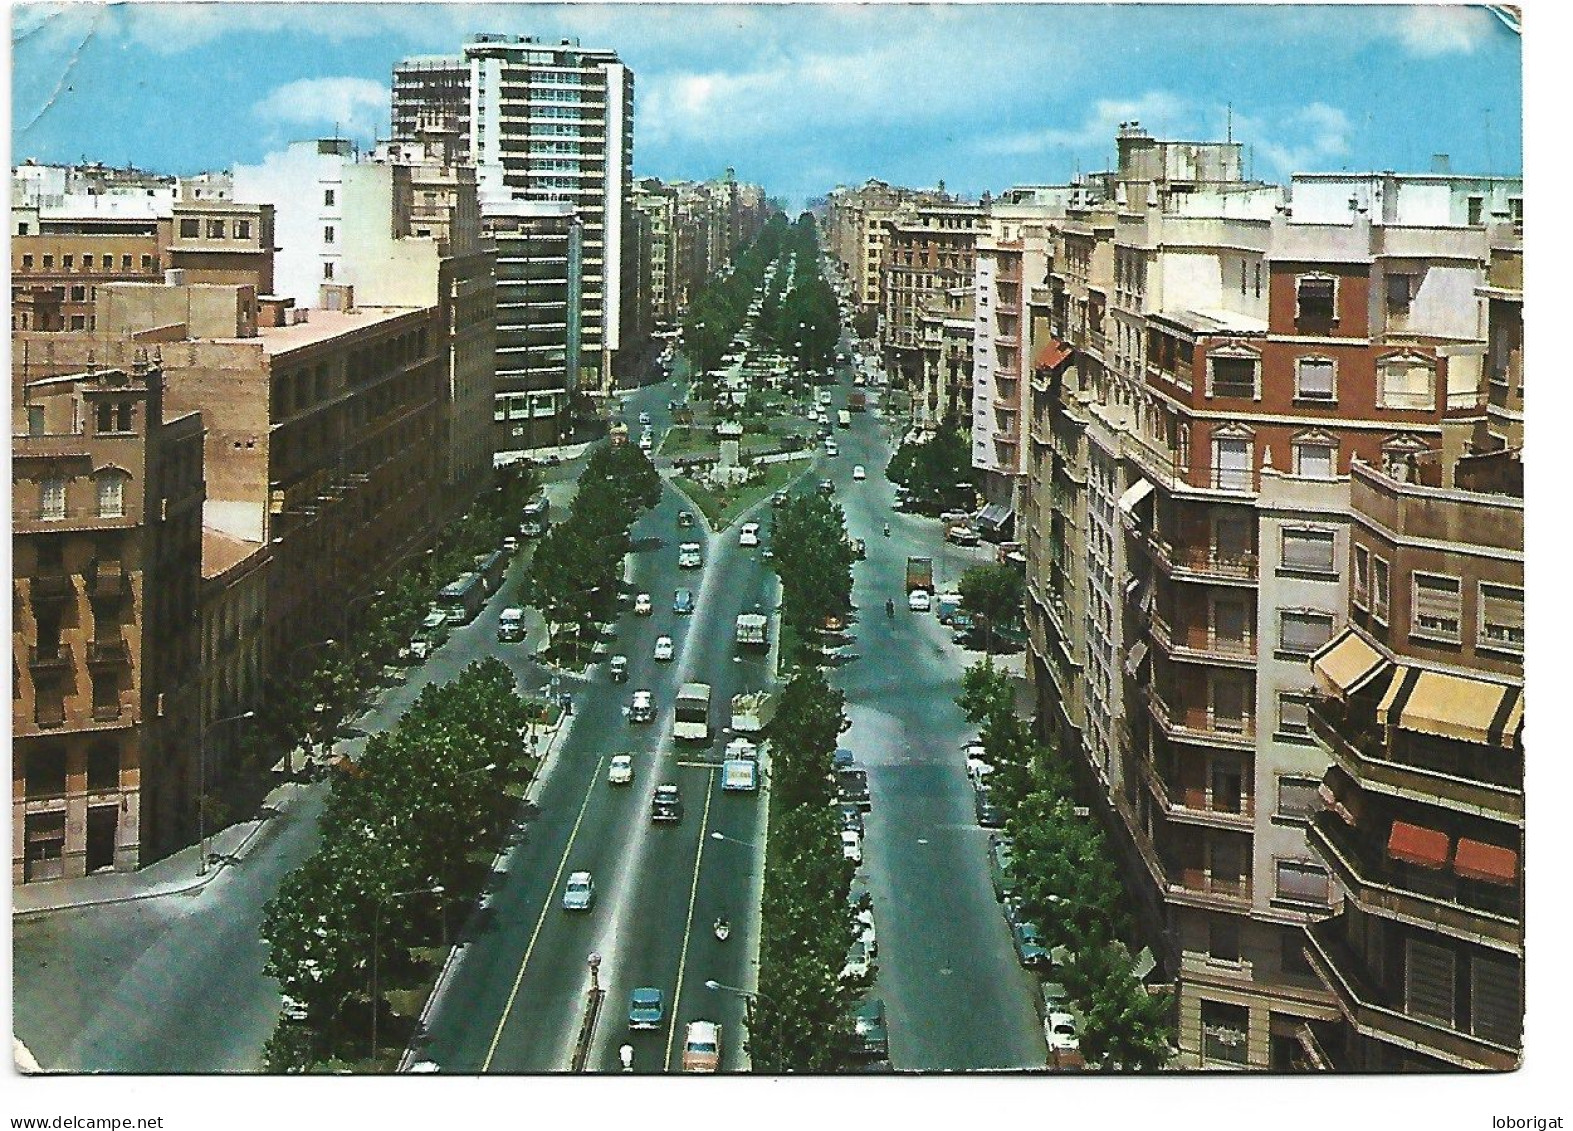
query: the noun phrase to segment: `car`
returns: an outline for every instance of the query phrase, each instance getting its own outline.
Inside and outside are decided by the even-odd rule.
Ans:
[[[854,768],[845,768],[837,771],[838,798],[842,802],[856,805],[860,810],[867,812],[872,808],[866,770]]]
[[[888,1034],[883,1003],[881,999],[869,998],[860,1004],[854,1015],[854,1051],[862,1056],[877,1058],[888,1056],[889,1052]]]
[[[994,833],[990,838],[988,857],[991,882],[996,898],[1003,902],[1009,900],[1013,893],[1014,885],[1012,842],[1007,837]]]
[[[610,658],[608,670],[612,682],[624,682],[628,677],[628,660],[626,655],[616,654]]]
[[[843,829],[840,836],[843,858],[850,860],[857,864],[862,862],[861,836],[858,832]]]
[[[909,611],[928,613],[932,606],[932,601],[930,593],[923,589],[915,589],[909,594],[908,601]]]
[[[835,770],[852,767],[856,761],[853,752],[845,748],[837,748],[833,754],[832,765]]]
[[[779,507],[785,504],[789,494],[784,490],[777,490],[771,497],[770,503],[772,507]]]
[[[628,1029],[636,1031],[658,1030],[664,1023],[664,998],[661,990],[653,987],[639,987],[631,991],[628,1018]]]
[[[638,446],[642,451],[649,452],[653,449],[654,444],[653,437],[647,434],[641,436],[638,442]]]
[[[694,610],[694,598],[691,590],[685,588],[676,590],[673,603],[673,613],[679,615],[691,615]]]
[[[694,528],[695,520],[691,512],[685,510],[678,513],[677,520],[677,526],[682,529]]]
[[[1070,1012],[1054,1012],[1049,1014],[1045,1020],[1044,1027],[1046,1040],[1051,1051],[1071,1051],[1079,1049],[1079,1034],[1076,1019]]]
[[[853,481],[862,481],[867,479],[865,466],[861,465],[854,465],[852,475]]]
[[[827,441],[824,446],[825,454],[827,458],[836,458],[839,454],[839,450],[838,445],[833,442]]]
[[[629,711],[630,721],[636,723],[647,723],[652,721],[654,716],[652,692],[647,689],[641,689],[635,691],[631,700]]]
[[[848,802],[837,802],[842,830],[850,830],[861,834],[864,830],[862,811],[857,804]]]
[[[501,548],[505,552],[510,554],[515,553],[519,549],[520,543],[517,537],[510,535],[503,539]]]
[[[636,615],[647,616],[653,614],[653,602],[650,593],[641,592],[636,595],[633,606],[633,610]]]
[[[591,873],[587,871],[577,871],[570,874],[566,886],[562,904],[565,911],[588,911],[592,908],[594,900],[594,887]]]
[[[720,1024],[704,1020],[696,1020],[689,1023],[686,1030],[682,1056],[682,1071],[687,1072],[713,1073],[718,1071],[721,1051],[722,1028]]]
[[[759,531],[759,524],[750,522],[743,525],[739,531],[739,547],[756,547],[760,544]]]
[[[878,950],[873,910],[871,906],[866,906],[855,912],[855,928],[859,933],[858,937],[865,943],[871,956],[877,956]]]
[[[832,480],[826,479],[820,482],[818,486],[819,493],[828,497],[834,494],[835,490],[835,486]]]
[[[515,642],[523,640],[526,634],[523,609],[515,607],[504,608],[500,614],[497,630],[497,641],[502,642]]]
[[[652,796],[652,821],[659,823],[680,823],[682,815],[682,804],[678,788],[675,784],[664,783],[657,786]]]
[[[1056,982],[1043,982],[1039,985],[1045,1020],[1057,1013],[1069,1013],[1071,1009],[1071,999],[1068,991],[1063,984]],[[1046,1023],[1044,1035],[1048,1036],[1049,1030]]]
[[[675,645],[672,637],[668,635],[660,635],[655,641],[653,653],[653,659],[657,661],[669,661],[673,659],[675,652]]]
[[[682,544],[679,549],[678,566],[683,569],[696,569],[702,567],[703,561],[700,544],[691,542]]]
[[[1004,821],[1003,813],[993,801],[991,790],[985,785],[976,785],[974,789],[975,795],[975,812],[980,827],[995,829],[1003,827]]]
[[[642,425],[651,425],[651,414],[647,411],[641,411],[638,416],[638,422]]]
[[[866,943],[861,938],[854,941],[848,952],[846,960],[840,975],[842,979],[868,976],[871,969],[872,955]]]
[[[1012,924],[1011,932],[1013,945],[1021,965],[1034,969],[1047,967],[1051,964],[1048,950],[1036,925],[1027,920],[1019,920]]]
[[[613,785],[630,784],[633,778],[633,756],[629,753],[619,753],[612,757],[608,771],[608,783]]]

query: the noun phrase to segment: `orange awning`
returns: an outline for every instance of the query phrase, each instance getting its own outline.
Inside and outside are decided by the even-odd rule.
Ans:
[[[1516,881],[1518,857],[1516,850],[1464,838],[1459,838],[1453,866],[1455,873],[1464,878],[1511,886]]]
[[[1055,369],[1065,362],[1072,354],[1071,348],[1062,342],[1052,340],[1039,349],[1034,361],[1034,370]]]
[[[1394,821],[1391,828],[1387,854],[1394,859],[1428,868],[1442,868],[1447,865],[1451,840],[1446,833],[1400,821]]]

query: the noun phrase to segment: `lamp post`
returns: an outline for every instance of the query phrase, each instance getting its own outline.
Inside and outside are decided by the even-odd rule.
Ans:
[[[371,992],[372,1021],[371,1026],[371,1061],[375,1064],[378,1046],[380,951],[380,919],[384,904],[393,899],[422,894],[442,895],[446,889],[441,883],[425,888],[396,892],[379,897],[376,906],[372,947]]]
[[[745,1021],[752,1031],[752,1020],[759,1002],[770,1002],[766,996],[757,991],[750,991],[709,979],[704,982],[705,988],[713,992],[720,991],[731,993],[743,999],[745,1003]],[[766,1066],[766,1070],[772,1072],[779,1071],[774,1067]],[[779,1056],[779,1048],[773,1051]]]
[[[206,876],[208,869],[208,844],[206,826],[206,754],[208,733],[215,727],[224,724],[254,717],[255,713],[252,709],[241,713],[216,720],[203,727],[199,737],[198,782],[198,823],[200,854],[198,876]]]

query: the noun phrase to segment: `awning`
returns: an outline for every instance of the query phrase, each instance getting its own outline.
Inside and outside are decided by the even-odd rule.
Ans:
[[[1459,838],[1453,866],[1454,872],[1463,878],[1511,886],[1516,881],[1518,856],[1515,850],[1465,838]]]
[[[1390,666],[1386,659],[1350,627],[1311,656],[1311,666],[1319,686],[1330,694],[1343,698],[1352,695],[1367,685]]]
[[[1034,370],[1053,370],[1065,362],[1072,355],[1072,349],[1065,343],[1052,340],[1039,349],[1034,361]]]
[[[1142,664],[1146,660],[1148,653],[1148,644],[1142,640],[1138,640],[1130,649],[1125,664],[1125,670],[1134,678]]]
[[[1119,509],[1126,514],[1134,514],[1135,507],[1152,494],[1155,489],[1154,485],[1147,479],[1140,479],[1123,493],[1119,500]]]
[[[1352,811],[1344,804],[1327,784],[1324,782],[1319,784],[1317,792],[1327,809],[1335,814],[1348,825],[1352,827],[1356,825],[1356,819]]]
[[[1387,851],[1390,858],[1427,868],[1440,869],[1447,865],[1451,840],[1446,833],[1400,821],[1393,821]]]
[[[1505,747],[1513,746],[1523,719],[1522,688],[1414,668],[1400,668],[1378,709],[1378,720],[1388,726],[1468,742]]]
[[[977,514],[977,521],[996,529],[1003,527],[1010,519],[1012,515],[1012,508],[999,504],[988,504]]]

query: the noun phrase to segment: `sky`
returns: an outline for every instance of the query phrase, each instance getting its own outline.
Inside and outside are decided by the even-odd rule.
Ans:
[[[93,160],[179,174],[254,162],[291,141],[340,133],[366,143],[388,133],[390,69],[408,54],[453,53],[474,32],[581,38],[582,45],[614,48],[636,74],[635,172],[671,179],[713,177],[726,168],[797,205],[834,187],[875,178],[916,187],[938,184],[971,196],[1017,184],[1065,182],[1077,172],[1110,167],[1118,123],[1134,119],[1159,137],[1243,141],[1250,174],[1285,181],[1292,172],[1389,169],[1424,173],[1435,153],[1448,153],[1454,171],[1517,174],[1522,170],[1522,56],[1519,36],[1488,9],[1455,6],[1075,4],[626,4],[580,5],[132,3],[124,4],[19,4],[12,9],[12,161]]]

